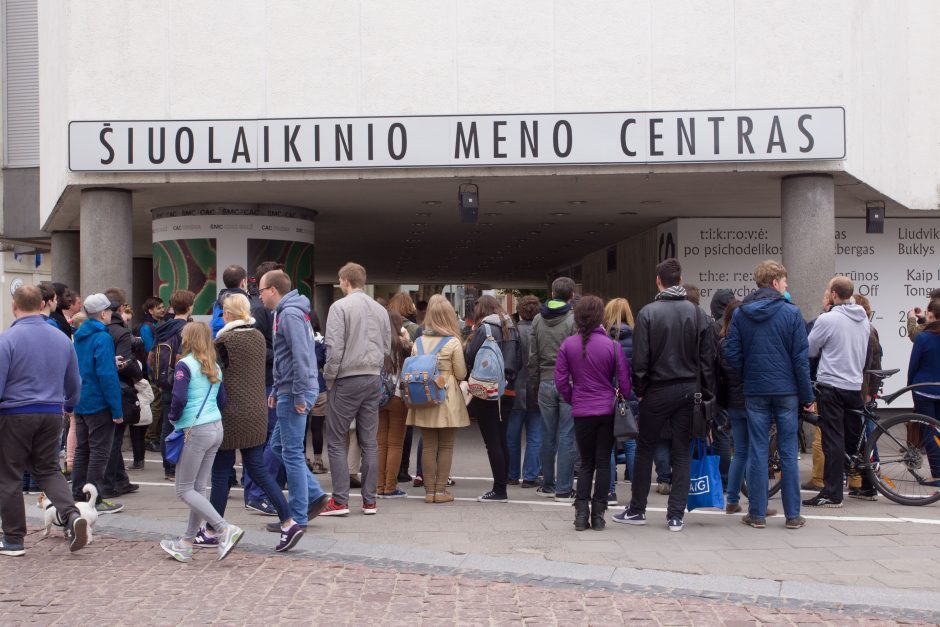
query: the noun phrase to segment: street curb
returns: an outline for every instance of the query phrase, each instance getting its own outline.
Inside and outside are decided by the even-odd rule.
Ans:
[[[320,538],[308,532],[293,551],[283,555],[289,558],[317,559],[359,564],[368,567],[442,575],[504,580],[516,583],[565,587],[576,586],[637,593],[691,597],[796,609],[826,610],[940,623],[940,593],[922,590],[853,587],[821,583],[756,579],[738,576],[699,575],[659,570],[568,563],[529,558],[456,553],[446,551],[385,544],[375,544]],[[120,514],[99,517],[96,532],[130,540],[156,540],[169,536],[166,522]],[[273,533],[248,529],[239,545],[240,549],[271,556],[277,536]],[[38,523],[39,519],[29,514],[30,522]]]

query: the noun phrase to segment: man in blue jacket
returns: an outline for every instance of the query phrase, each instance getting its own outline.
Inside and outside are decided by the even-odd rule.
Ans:
[[[75,419],[77,442],[73,466],[73,496],[77,499],[83,499],[82,487],[87,483],[93,484],[100,493],[96,507],[99,513],[115,513],[123,509],[123,505],[102,499],[100,495],[114,437],[115,425],[123,423],[121,391],[116,362],[114,343],[106,326],[111,319],[110,300],[104,294],[96,293],[86,298],[84,305],[88,318],[74,335],[74,347],[77,354],[82,383],[80,400],[75,409]]]
[[[746,476],[749,493],[749,509],[743,523],[756,528],[765,528],[768,493],[768,449],[771,420],[775,420],[777,427],[777,445],[782,465],[782,495],[787,529],[798,529],[806,523],[800,515],[800,491],[797,435],[799,406],[813,403],[813,392],[809,375],[808,344],[805,322],[799,309],[784,297],[788,286],[785,266],[769,259],[758,265],[754,273],[758,289],[747,296],[734,315],[725,343],[725,357],[729,365],[741,374],[748,417],[749,448]]]
[[[56,508],[59,520],[65,523],[70,551],[78,551],[87,543],[87,521],[81,518],[64,477],[57,465],[63,414],[78,401],[81,385],[76,355],[67,337],[57,329],[46,324],[40,313],[42,297],[39,287],[24,284],[13,293],[13,310],[16,320],[10,329],[0,335],[0,518],[4,534],[0,542],[0,555],[21,556],[25,554],[23,540],[26,533],[25,509],[20,489],[23,473],[28,467],[33,478]]]
[[[308,298],[291,289],[290,277],[281,270],[267,272],[259,282],[259,294],[266,308],[274,310],[273,337],[274,361],[273,367],[274,383],[268,399],[269,407],[276,408],[278,420],[271,437],[271,451],[285,466],[289,495],[288,501],[294,521],[303,527],[322,512],[329,498],[320,486],[318,481],[306,465],[303,448],[306,431],[306,419],[318,395],[317,368],[310,317],[310,304]],[[279,522],[268,526],[268,531],[281,532]]]

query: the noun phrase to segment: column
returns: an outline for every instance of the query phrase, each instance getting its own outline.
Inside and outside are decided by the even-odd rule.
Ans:
[[[133,281],[134,291],[131,297],[131,303],[135,311],[135,321],[143,313],[140,309],[144,301],[148,298],[154,295],[153,290],[153,273],[152,258],[148,257],[135,257],[133,260]]]
[[[793,301],[801,310],[805,319],[811,319],[818,315],[822,293],[835,272],[835,243],[834,183],[832,176],[827,174],[807,174],[784,177],[781,184],[781,219],[783,254],[782,260],[788,271],[789,290],[793,296]]]
[[[76,290],[80,289],[80,242],[79,231],[57,231],[52,233],[51,240],[52,281],[67,285]]]
[[[133,294],[133,282],[132,277],[133,265],[132,194],[126,190],[102,188],[90,188],[82,191],[80,200],[81,252],[81,293],[83,297],[114,287],[121,287],[129,295]]]

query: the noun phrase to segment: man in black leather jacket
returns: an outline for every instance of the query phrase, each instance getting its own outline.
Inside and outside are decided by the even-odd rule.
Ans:
[[[693,396],[700,388],[707,399],[711,397],[708,387],[713,379],[715,355],[710,335],[711,322],[704,311],[687,300],[681,277],[681,266],[676,259],[667,259],[657,266],[656,284],[659,292],[654,302],[644,307],[637,317],[634,333],[632,372],[634,389],[640,400],[639,427],[631,503],[623,512],[614,516],[616,522],[638,525],[646,524],[645,512],[650,485],[653,447],[668,424],[672,432],[672,484],[667,511],[667,529],[681,532],[689,488],[691,427]]]

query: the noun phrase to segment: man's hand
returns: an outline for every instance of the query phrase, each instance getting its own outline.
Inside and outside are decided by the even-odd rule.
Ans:
[[[124,422],[123,418],[119,418],[117,419],[113,419],[113,423],[118,425],[123,423]]]
[[[272,409],[276,408],[276,400],[274,396],[270,396],[267,400],[267,406]]]
[[[299,414],[305,414],[307,409],[306,404],[302,404],[300,405],[295,405],[295,412]]]

